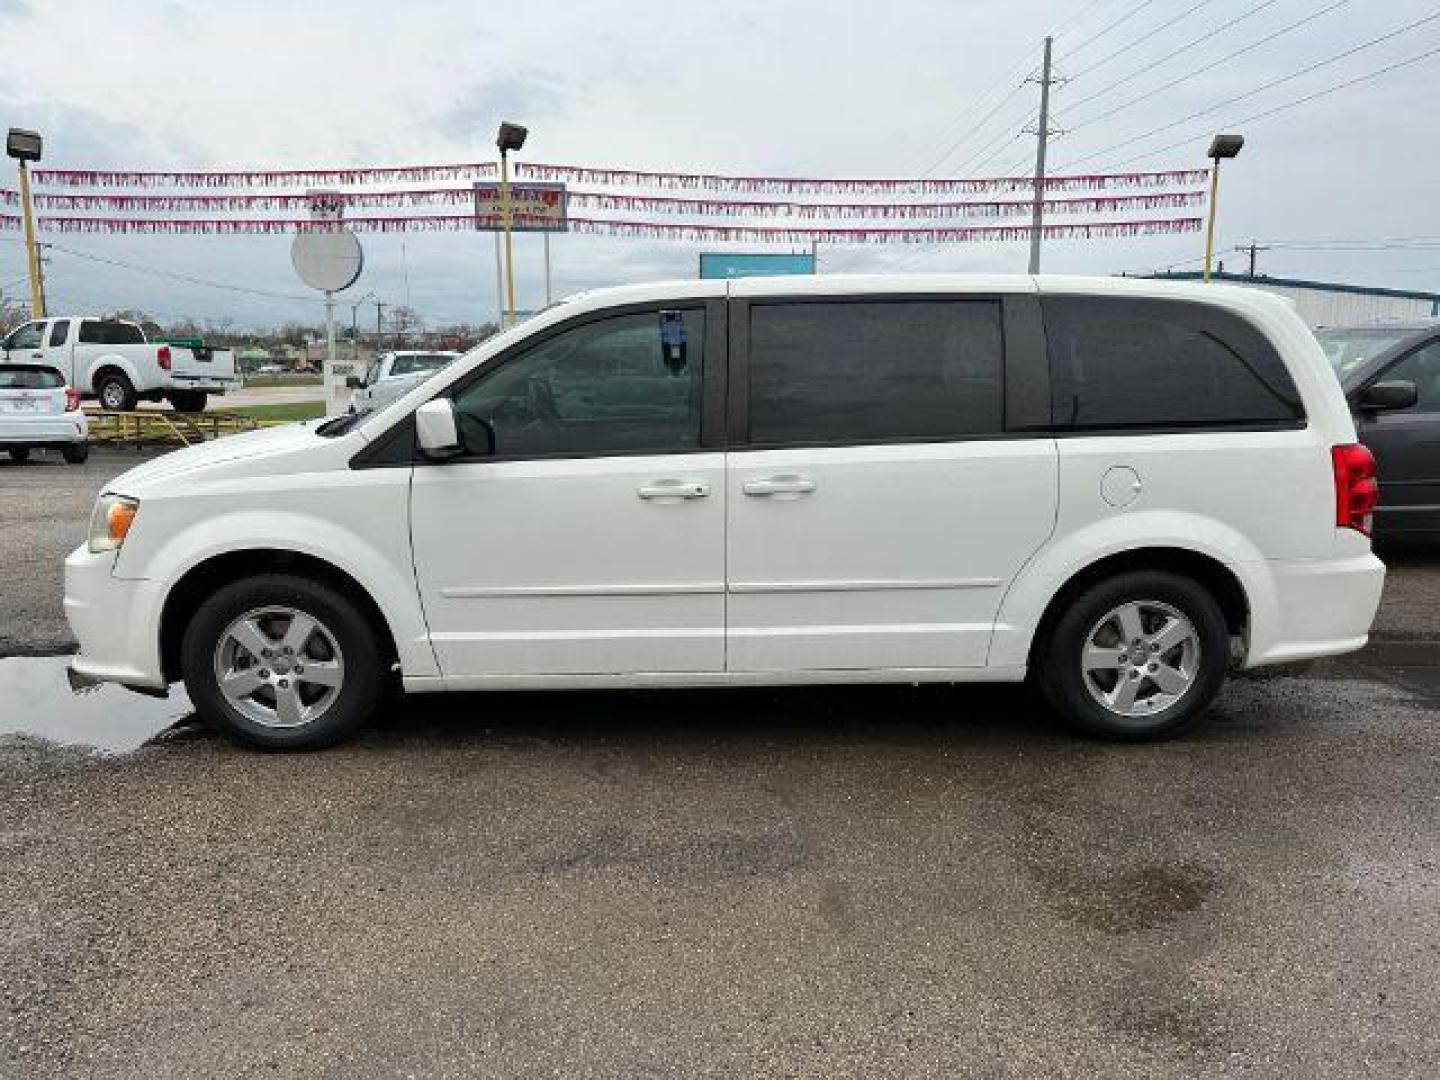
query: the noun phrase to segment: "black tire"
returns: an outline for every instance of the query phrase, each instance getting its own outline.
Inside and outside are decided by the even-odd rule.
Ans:
[[[88,443],[71,443],[62,446],[61,451],[64,460],[69,464],[82,464],[86,462],[89,456],[90,448]]]
[[[205,409],[208,398],[208,392],[201,390],[175,390],[169,392],[168,399],[174,411],[196,413],[201,412]]]
[[[96,396],[102,408],[109,411],[133,411],[138,403],[138,396],[128,377],[121,372],[110,371],[101,375],[97,380],[94,388]]]
[[[382,701],[387,682],[383,652],[374,627],[356,604],[330,586],[307,578],[277,573],[242,579],[221,588],[201,603],[182,636],[181,667],[186,688],[201,717],[227,737],[244,745],[267,750],[311,750],[333,745],[353,735],[373,714]],[[247,613],[276,607],[291,608],[316,619],[322,632],[333,637],[343,668],[343,679],[333,699],[313,720],[289,727],[272,726],[246,714],[221,689],[216,671],[217,655],[229,627]],[[273,706],[278,720],[278,684],[263,685],[244,705],[253,712]],[[279,679],[284,658],[276,657],[269,661],[275,668],[257,668],[261,658],[242,653],[239,658],[247,670],[252,666],[272,680]],[[272,620],[266,629],[272,634],[285,628]]]
[[[1229,666],[1230,638],[1224,614],[1214,596],[1202,584],[1182,575],[1161,571],[1126,572],[1092,586],[1069,602],[1037,649],[1035,680],[1051,707],[1067,722],[1092,736],[1123,741],[1152,741],[1173,737],[1188,731],[1200,721],[1224,683]],[[1132,603],[1167,607],[1185,617],[1193,628],[1198,655],[1188,667],[1193,673],[1186,688],[1168,705],[1146,670],[1154,671],[1148,645],[1138,653],[1122,639],[1115,646],[1117,672],[1097,668],[1092,676],[1083,670],[1085,651],[1094,630],[1111,612]],[[1136,680],[1138,694],[1153,701],[1154,711],[1141,716],[1125,715],[1097,701],[1096,692],[1112,691],[1125,678]],[[1179,651],[1162,655],[1159,664],[1180,669]],[[1116,621],[1101,629],[1100,637],[1119,636]],[[1156,608],[1145,606],[1144,617],[1157,618]]]
[[[31,447],[10,447],[7,452],[9,456],[15,463],[20,464],[27,462],[31,455]]]

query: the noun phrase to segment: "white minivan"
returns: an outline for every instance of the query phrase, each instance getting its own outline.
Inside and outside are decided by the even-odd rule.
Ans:
[[[270,748],[316,747],[347,737],[375,711],[393,679],[407,691],[1034,680],[1059,713],[1087,732],[1128,740],[1174,735],[1200,719],[1230,671],[1349,652],[1365,645],[1384,578],[1367,536],[1376,483],[1339,386],[1316,341],[1287,302],[1255,290],[1117,279],[932,275],[739,279],[614,288],[577,296],[495,337],[382,410],[225,439],[158,458],[115,479],[97,502],[89,539],[67,559],[65,608],[80,644],[78,673],[155,693],[181,678],[202,716],[239,741]]]

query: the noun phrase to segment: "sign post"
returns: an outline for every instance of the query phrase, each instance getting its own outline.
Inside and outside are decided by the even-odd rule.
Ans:
[[[545,283],[546,304],[551,303],[550,234],[568,231],[568,195],[565,183],[528,182],[508,184],[508,213],[511,232],[538,232],[544,235]],[[505,227],[507,204],[505,185],[492,182],[477,182],[474,186],[476,229],[480,231],[490,231],[496,233],[497,249],[497,293],[499,297],[500,325],[502,329],[514,323],[516,316],[513,300],[507,305],[505,284],[501,279],[501,268],[499,258],[499,238]]]
[[[354,373],[355,364],[337,364],[334,319],[334,293],[346,289],[357,280],[363,268],[363,252],[357,236],[349,230],[338,229],[297,233],[292,243],[291,256],[293,265],[302,282],[324,294],[326,318],[326,354],[323,366],[323,380],[326,416],[341,412],[345,397],[345,376]],[[318,221],[342,221],[344,199],[334,192],[314,192],[312,196],[312,217]]]

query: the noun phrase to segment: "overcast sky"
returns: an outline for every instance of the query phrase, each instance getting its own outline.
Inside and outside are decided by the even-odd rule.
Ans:
[[[1017,135],[1038,97],[1032,85],[1010,98],[981,128],[974,125],[1037,64],[1043,35],[1056,32],[1057,72],[1076,77],[1057,90],[1053,165],[1091,170],[1201,166],[1209,134],[1258,113],[1440,47],[1440,20],[1153,136],[1109,149],[1440,11],[1423,0],[1354,0],[1195,78],[1185,75],[1334,4],[1335,0],[910,0],[584,2],[500,6],[465,0],[210,0],[204,3],[90,0],[0,0],[0,24],[10,60],[0,77],[0,122],[42,131],[48,167],[242,168],[404,164],[488,159],[499,118],[529,124],[533,160],[689,171],[843,176],[986,175],[1030,168],[1031,140]],[[1440,158],[1434,138],[1439,56],[1242,127],[1248,146],[1224,174],[1218,246],[1228,249],[1254,238],[1291,243],[1432,238],[1435,247],[1372,251],[1279,249],[1260,254],[1260,268],[1272,274],[1440,291],[1440,222],[1431,188]],[[231,318],[248,326],[318,316],[319,304],[235,293],[85,260],[77,253],[299,297],[286,237],[104,237],[58,234],[49,269],[51,309],[101,311],[137,306],[163,317]],[[411,303],[430,325],[495,317],[493,242],[483,233],[364,237],[368,267],[348,299],[373,292],[389,303]],[[698,244],[563,236],[553,242],[555,294],[606,284],[695,274]],[[1024,243],[924,248],[821,248],[821,270],[1024,270]],[[1046,270],[1103,273],[1197,264],[1201,235],[1047,243]],[[543,303],[538,240],[519,240],[520,307]],[[23,252],[13,232],[0,239],[0,284],[7,295],[25,291]],[[1238,23],[1084,105],[1082,99],[1253,10]],[[1181,139],[1186,145],[1132,160]]]

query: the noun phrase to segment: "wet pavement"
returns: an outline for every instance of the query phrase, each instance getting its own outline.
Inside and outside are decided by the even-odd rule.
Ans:
[[[114,685],[72,685],[66,656],[32,658],[0,658],[0,736],[28,735],[64,745],[79,745],[112,754],[135,750],[168,731],[193,723],[193,710],[182,686],[175,686],[168,698],[159,699],[136,694]]]
[[[32,733],[0,737],[0,1077],[779,1076],[1434,1077],[1440,1070],[1440,552],[1396,556],[1375,645],[1357,656],[1229,685],[1208,724],[1184,741],[1136,747],[1088,743],[1055,726],[1020,687],[933,687],[481,695],[398,701],[355,743],[316,755],[256,755],[193,728],[153,739],[185,706],[113,692],[65,698],[62,658],[0,659],[0,723]],[[46,597],[11,591],[60,649]],[[0,511],[39,495],[0,469]],[[37,568],[79,539],[32,539]],[[99,475],[72,481],[69,506]]]

